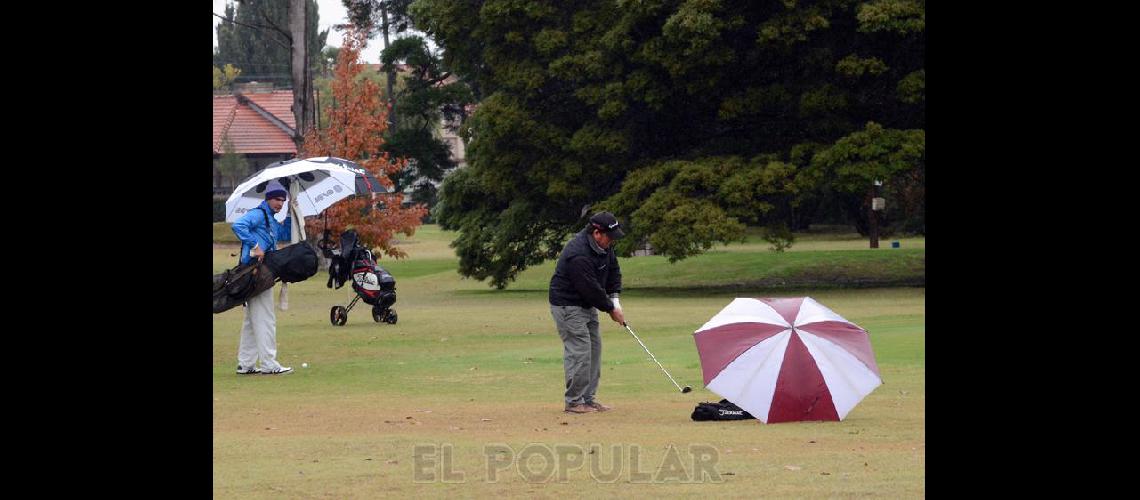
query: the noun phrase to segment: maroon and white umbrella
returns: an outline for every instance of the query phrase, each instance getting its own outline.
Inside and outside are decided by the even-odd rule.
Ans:
[[[706,387],[767,423],[820,420],[840,421],[868,394],[882,383],[867,332],[809,297],[795,298],[737,298],[694,333]]]

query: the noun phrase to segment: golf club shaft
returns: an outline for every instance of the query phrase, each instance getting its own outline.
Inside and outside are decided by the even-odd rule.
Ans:
[[[680,386],[667,371],[658,361],[632,329],[628,325],[627,323],[623,323],[623,325],[633,336],[654,361],[661,369],[667,376],[677,388],[679,391],[683,391]]]

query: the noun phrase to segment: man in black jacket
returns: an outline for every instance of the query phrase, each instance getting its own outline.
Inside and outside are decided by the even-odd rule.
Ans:
[[[549,298],[553,318],[564,345],[564,367],[566,380],[565,411],[571,413],[590,413],[612,409],[595,400],[601,369],[601,340],[599,331],[598,310],[608,313],[615,322],[624,323],[624,317],[620,307],[621,273],[612,244],[625,235],[617,219],[610,212],[599,212],[591,217],[589,224],[566,244],[559,258],[550,283]]]

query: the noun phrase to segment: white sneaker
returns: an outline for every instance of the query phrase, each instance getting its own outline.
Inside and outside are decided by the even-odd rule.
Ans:
[[[286,367],[282,366],[274,370],[261,371],[262,374],[273,375],[280,374],[284,374],[291,373],[294,369],[290,367]]]
[[[236,373],[240,375],[249,374],[256,374],[261,373],[260,370],[255,367],[244,368],[240,365],[238,365]]]

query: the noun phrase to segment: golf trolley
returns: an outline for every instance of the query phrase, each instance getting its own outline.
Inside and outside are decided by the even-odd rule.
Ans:
[[[361,300],[372,307],[372,316],[375,322],[380,323],[396,324],[398,317],[396,311],[390,307],[396,302],[395,281],[393,276],[375,262],[371,251],[359,244],[355,231],[349,230],[342,234],[339,251],[329,248],[327,236],[319,245],[326,257],[330,259],[328,288],[340,288],[345,282],[350,280],[354,295],[347,306],[333,306],[330,310],[330,322],[335,326],[343,326],[347,321],[348,312]]]

